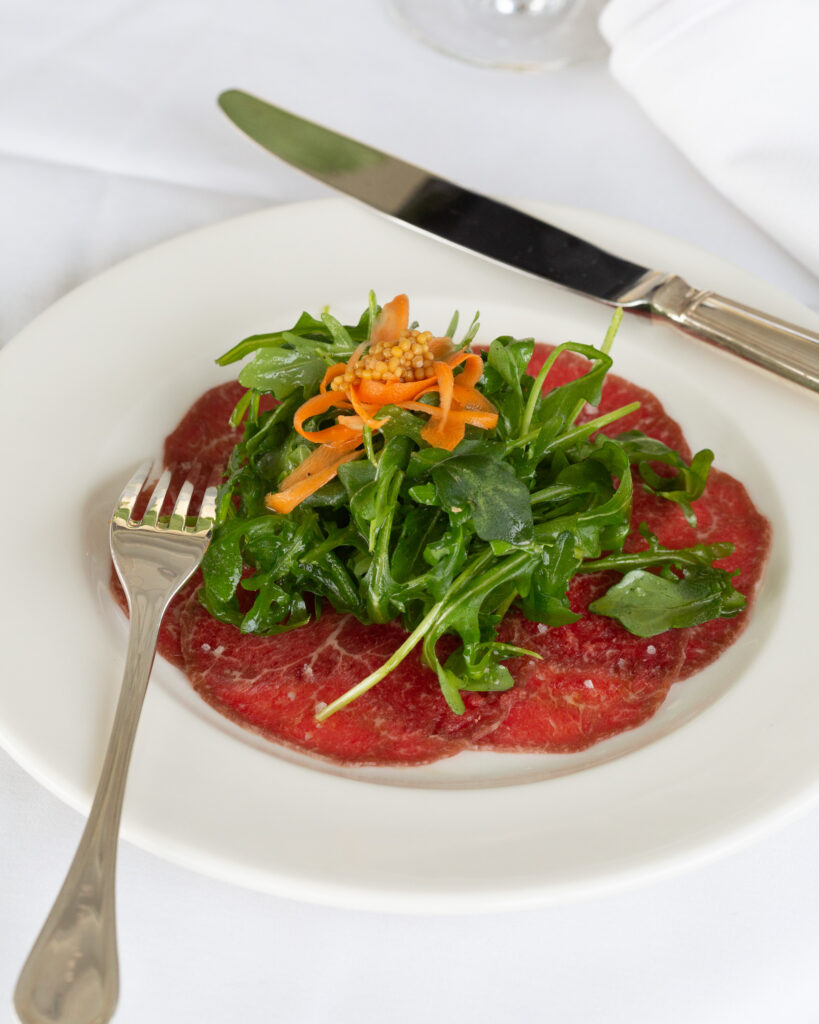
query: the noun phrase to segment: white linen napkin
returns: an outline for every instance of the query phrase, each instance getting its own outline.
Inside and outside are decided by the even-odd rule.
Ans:
[[[610,69],[615,79],[634,97],[646,113],[721,193],[747,214],[818,277],[819,266],[819,0],[610,0],[600,18],[600,30],[611,46]]]

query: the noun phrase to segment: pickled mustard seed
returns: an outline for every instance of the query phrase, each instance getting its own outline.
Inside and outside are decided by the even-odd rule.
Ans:
[[[372,344],[367,352],[341,375],[335,378],[329,387],[333,390],[343,392],[363,380],[387,383],[419,381],[432,376],[435,357],[430,347],[433,337],[432,333],[408,328],[401,331],[397,339],[378,341]]]

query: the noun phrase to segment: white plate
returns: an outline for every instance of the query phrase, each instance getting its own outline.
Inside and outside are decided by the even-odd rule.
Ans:
[[[819,681],[813,649],[816,599],[819,409],[814,397],[667,328],[627,316],[615,347],[615,370],[658,393],[696,446],[715,447],[718,466],[740,477],[774,526],[775,550],[750,629],[715,667],[674,688],[657,716],[641,728],[568,758],[468,753],[421,769],[341,770],[278,749],[234,727],[199,701],[179,673],[158,660],[136,740],[122,828],[127,839],[181,864],[251,887],[320,902],[377,909],[440,911],[511,907],[566,898],[651,877],[727,849],[810,802],[819,790]],[[342,200],[275,208],[185,236],[126,262],[78,289],[40,317],[0,355],[0,477],[5,483],[0,549],[5,584],[0,599],[0,740],[29,772],[73,806],[87,811],[102,759],[124,657],[125,625],[107,597],[106,516],[121,484],[145,453],[160,450],[161,440],[200,391],[227,376],[212,360],[242,336],[292,322],[303,308],[313,311],[328,303],[343,317],[358,316],[371,286],[383,301],[401,290],[411,293],[413,316],[432,329],[443,329],[453,308],[482,314],[484,340],[500,332],[599,343],[609,318],[607,309],[556,288],[524,278],[404,231]],[[811,326],[818,318],[773,288],[697,249],[642,228],[584,212],[538,205],[533,211],[650,266],[667,267],[731,296]]]

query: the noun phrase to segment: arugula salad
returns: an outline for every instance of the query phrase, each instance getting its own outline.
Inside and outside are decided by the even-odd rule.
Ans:
[[[273,634],[294,629],[321,615],[323,601],[367,624],[400,620],[409,636],[381,666],[316,715],[324,721],[384,678],[418,644],[452,712],[463,713],[465,691],[505,691],[515,684],[506,662],[533,652],[497,640],[498,625],[513,606],[529,620],[555,628],[577,621],[566,593],[575,574],[614,570],[621,576],[589,610],[615,619],[640,638],[740,613],[746,605],[728,572],[713,565],[734,549],[726,543],[664,549],[643,523],[644,551],[623,551],[631,526],[633,487],[640,487],[680,507],[689,523],[696,522],[692,503],[704,492],[713,454],[703,449],[687,463],[678,452],[636,430],[609,436],[600,432],[639,407],[637,402],[578,423],[582,411],[598,406],[620,314],[618,310],[600,348],[571,342],[556,346],[534,378],[527,373],[535,341],[502,336],[480,351],[470,349],[478,330],[477,315],[459,339],[457,313],[439,337],[410,324],[408,300],[402,294],[380,309],[373,294],[358,323],[344,326],[326,310],[317,317],[304,313],[290,329],[247,337],[218,360],[222,366],[252,357],[238,373],[245,391],[230,420],[244,431],[230,458],[221,490],[215,534],[204,561],[200,598],[210,614],[246,633]],[[559,387],[549,387],[550,370],[565,350],[587,358],[587,373]],[[447,633],[456,636],[459,645],[444,661],[438,657],[438,641]]]

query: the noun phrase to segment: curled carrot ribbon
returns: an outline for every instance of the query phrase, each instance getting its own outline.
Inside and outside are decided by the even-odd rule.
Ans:
[[[277,492],[266,497],[267,506],[278,513],[287,513],[336,476],[339,466],[363,455],[364,426],[377,432],[389,418],[377,418],[381,408],[390,405],[425,414],[430,418],[420,435],[430,445],[452,451],[464,437],[467,424],[490,430],[497,425],[497,411],[475,387],[484,372],[481,356],[465,351],[453,351],[451,338],[434,338],[409,331],[409,300],[403,293],[384,306],[373,326],[369,341],[358,346],[348,362],[332,365],[325,374],[318,394],[304,402],[294,415],[294,429],[307,440],[319,445],[281,484]],[[304,430],[305,421],[332,409],[340,411],[334,424],[316,431]],[[439,396],[438,406],[419,401],[422,397],[435,392]],[[363,354],[369,346],[369,357]]]

